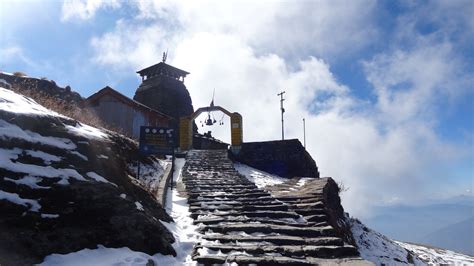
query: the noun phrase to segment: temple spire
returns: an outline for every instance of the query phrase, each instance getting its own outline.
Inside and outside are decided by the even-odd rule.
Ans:
[[[167,58],[168,54],[168,50],[165,52],[163,52],[162,61],[164,63],[166,63]]]

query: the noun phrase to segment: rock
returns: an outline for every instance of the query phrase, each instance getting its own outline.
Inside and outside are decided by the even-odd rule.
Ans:
[[[75,104],[79,106],[84,100],[78,93],[73,91],[69,85],[64,88],[60,87],[53,81],[48,80],[44,78],[41,79],[23,76],[17,76],[0,73],[0,79],[2,79],[9,83],[12,87],[16,88],[19,92],[28,92],[39,93],[43,94],[47,96],[54,97],[65,101],[70,104]]]
[[[41,263],[46,255],[54,253],[64,254],[87,248],[94,249],[100,244],[111,248],[127,247],[150,254],[158,253],[176,255],[175,251],[171,245],[174,241],[174,237],[159,220],[170,222],[173,220],[159,204],[151,193],[134,178],[129,165],[137,159],[137,143],[115,133],[108,132],[106,138],[90,138],[83,135],[74,134],[65,127],[79,125],[76,121],[62,117],[48,116],[21,115],[0,110],[0,151],[3,157],[0,166],[0,192],[37,202],[40,207],[35,210],[31,204],[20,205],[0,198],[0,265],[20,265]],[[53,159],[46,161],[30,152],[45,154]],[[5,135],[8,129],[17,128],[17,134]],[[141,164],[152,164],[152,159],[146,159]],[[92,171],[97,179],[104,178],[100,182],[90,177]],[[143,210],[137,209],[137,202],[143,206]],[[7,155],[12,153],[16,154],[9,159]],[[60,148],[55,143],[63,143]],[[66,184],[59,181],[67,180]],[[57,169],[67,169],[62,172]],[[65,172],[69,174],[58,174]]]

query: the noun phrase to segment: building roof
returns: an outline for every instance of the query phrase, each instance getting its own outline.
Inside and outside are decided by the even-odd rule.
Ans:
[[[161,116],[170,120],[173,119],[172,117],[156,110],[149,107],[132,99],[131,99],[115,90],[108,86],[107,86],[87,98],[84,104],[87,105],[85,106],[90,105],[99,100],[105,95],[109,95],[115,98],[121,102],[133,108],[141,110],[141,111],[153,113],[159,116]]]
[[[190,73],[172,66],[162,62],[159,63],[143,69],[136,72],[142,76],[151,76],[158,73],[168,73],[172,75],[173,76],[181,77],[181,76],[185,77],[186,75]]]

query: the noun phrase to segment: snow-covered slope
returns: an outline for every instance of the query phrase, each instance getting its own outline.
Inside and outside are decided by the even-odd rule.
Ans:
[[[175,254],[171,244],[174,240],[173,236],[159,220],[171,223],[171,219],[148,191],[155,185],[163,172],[163,163],[153,158],[142,161],[144,168],[154,169],[153,173],[140,180],[135,179],[133,170],[129,167],[137,158],[137,146],[135,142],[120,135],[86,125],[42,107],[32,100],[0,86],[0,265],[32,264],[41,262],[44,257],[52,253],[68,253],[87,248],[95,248],[99,245],[112,248],[127,247],[134,250],[150,253]]]
[[[368,228],[356,219],[346,217],[351,226],[352,232],[362,258],[373,262],[378,265],[412,264],[417,265],[426,265],[412,253],[402,247],[393,241],[381,234]]]
[[[394,241],[402,247],[414,253],[418,257],[424,261],[431,265],[474,265],[474,257],[462,254],[448,250],[432,247],[396,241]]]
[[[357,243],[362,257],[379,265],[385,264],[386,265],[458,265],[474,265],[474,257],[469,256],[451,251],[442,249],[401,242],[392,240],[381,234],[373,230],[368,228],[355,218],[346,218],[350,222],[353,235]]]

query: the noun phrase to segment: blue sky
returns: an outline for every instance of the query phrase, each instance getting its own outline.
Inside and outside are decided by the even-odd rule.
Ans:
[[[277,139],[280,135],[278,91],[286,89],[286,136],[302,139],[302,118],[306,117],[308,148],[324,176],[332,176],[351,189],[342,196],[346,209],[357,215],[370,215],[371,206],[436,198],[472,193],[474,170],[474,74],[474,2],[469,0],[443,1],[262,1],[122,1],[20,1],[5,0],[0,3],[0,72],[22,71],[33,77],[48,77],[63,86],[69,85],[85,97],[108,85],[132,98],[140,80],[135,71],[160,61],[163,50],[169,50],[168,62],[191,73],[185,83],[191,94],[195,107],[208,104],[215,87],[216,103],[244,115],[244,141]],[[211,128],[216,136],[228,141],[228,127]]]

